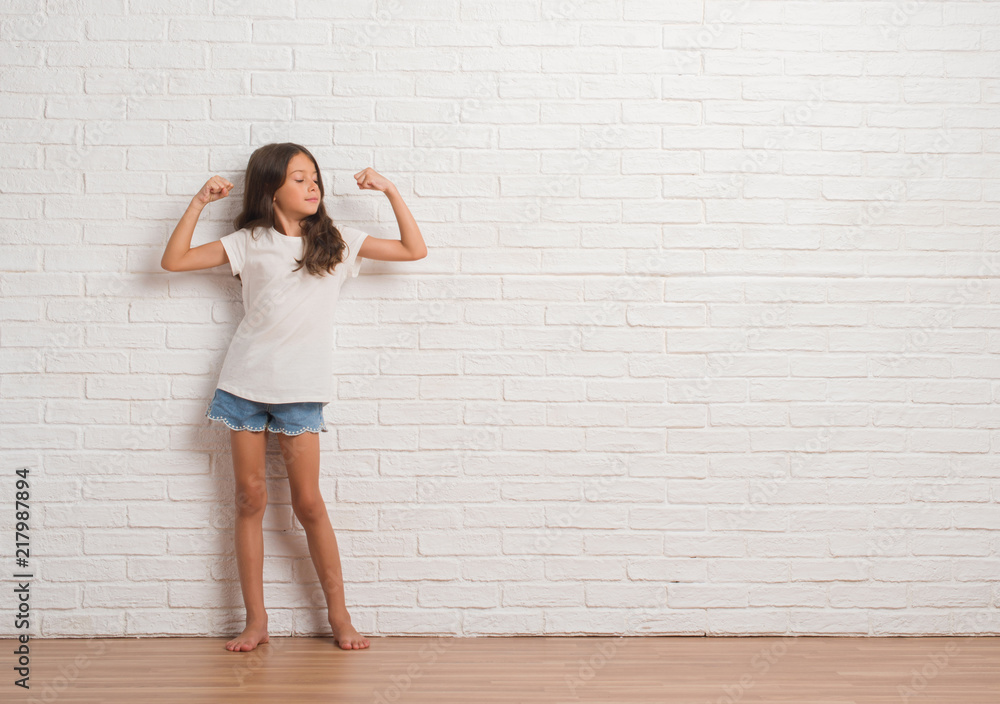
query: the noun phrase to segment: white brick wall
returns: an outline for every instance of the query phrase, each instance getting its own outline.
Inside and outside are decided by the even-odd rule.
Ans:
[[[34,633],[38,635],[232,635],[243,617],[232,544],[232,486],[228,434],[203,416],[240,311],[238,283],[224,271],[166,273],[158,267],[164,244],[192,194],[214,172],[241,184],[248,154],[269,140],[304,142],[320,157],[334,219],[389,238],[398,234],[387,200],[357,191],[351,174],[369,164],[396,181],[421,226],[431,255],[417,263],[367,263],[338,309],[338,401],[328,406],[321,483],[339,539],[353,620],[365,634],[1000,634],[1000,165],[1000,2],[441,0],[426,2],[55,1],[9,0],[2,21],[0,336],[4,541],[13,543],[13,470],[30,466]],[[327,632],[322,600],[272,437],[266,537],[266,597],[274,634]],[[197,245],[229,233],[237,198],[208,207],[194,236]]]

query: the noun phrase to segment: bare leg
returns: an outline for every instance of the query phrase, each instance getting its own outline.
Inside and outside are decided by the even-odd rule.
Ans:
[[[246,611],[246,627],[240,635],[226,643],[226,649],[236,652],[253,650],[260,643],[268,643],[267,620],[263,596],[263,538],[262,523],[267,501],[265,470],[265,455],[267,440],[267,430],[260,432],[230,430],[235,482],[236,523],[235,530],[235,543],[242,593]]]
[[[358,633],[351,623],[346,604],[338,545],[319,486],[319,435],[308,431],[294,436],[278,434],[280,444],[288,475],[294,512],[306,532],[310,554],[326,598],[328,609],[328,618],[338,645],[343,649],[363,649],[369,646],[369,640]]]

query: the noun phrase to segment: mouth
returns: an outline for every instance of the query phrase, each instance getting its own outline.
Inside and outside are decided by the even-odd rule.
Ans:
[[[306,199],[307,202],[318,202],[318,198],[309,198],[311,199]]]

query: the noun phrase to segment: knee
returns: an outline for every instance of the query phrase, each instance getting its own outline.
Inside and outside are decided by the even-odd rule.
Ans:
[[[267,498],[266,486],[261,485],[237,486],[235,501],[238,514],[242,516],[254,516],[262,514],[266,510]]]
[[[326,507],[322,499],[319,495],[310,495],[312,496],[300,497],[293,501],[293,510],[300,523],[305,524],[312,523],[326,515]]]

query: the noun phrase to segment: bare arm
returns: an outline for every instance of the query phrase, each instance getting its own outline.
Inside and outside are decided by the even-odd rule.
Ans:
[[[207,204],[228,195],[233,186],[230,182],[217,175],[207,181],[199,193],[195,195],[170,237],[161,260],[161,267],[168,271],[186,271],[211,268],[225,264],[230,261],[221,241],[214,241],[194,248],[190,247],[195,226],[202,211]]]
[[[360,188],[365,189],[378,190],[386,194],[392,206],[400,231],[401,240],[377,238],[370,236],[365,239],[358,253],[358,257],[387,261],[412,261],[421,259],[427,256],[427,248],[416,221],[393,183],[369,167],[354,175]]]

